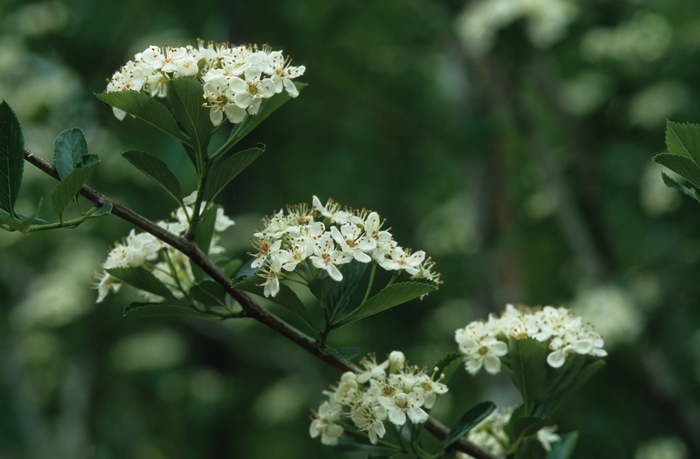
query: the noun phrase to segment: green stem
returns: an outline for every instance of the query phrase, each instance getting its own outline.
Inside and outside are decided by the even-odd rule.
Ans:
[[[32,232],[55,229],[62,228],[74,228],[78,226],[90,217],[97,209],[97,207],[93,207],[84,214],[77,218],[70,220],[65,220],[61,222],[57,222],[53,223],[38,225],[30,225],[26,231],[27,233]]]
[[[364,296],[361,304],[365,302],[368,298],[370,294],[371,289],[373,285],[375,275],[378,262],[374,261],[373,262],[372,267],[368,284],[365,295]]]
[[[185,234],[185,238],[189,240],[194,240],[197,225],[201,217],[202,211],[201,207],[208,178],[211,163],[205,160],[200,173],[198,187],[195,202],[193,209],[193,213],[187,233]]]

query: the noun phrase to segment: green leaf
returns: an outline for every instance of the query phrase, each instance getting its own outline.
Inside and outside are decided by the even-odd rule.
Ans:
[[[436,283],[425,280],[412,280],[404,282],[395,283],[383,289],[376,295],[369,298],[356,309],[341,320],[338,324],[343,325],[362,319],[407,302],[414,299],[437,290],[438,286]]]
[[[454,350],[444,356],[435,364],[433,368],[436,368],[435,375],[435,379],[438,380],[443,375],[445,376],[439,380],[445,384],[447,384],[457,369],[463,362],[463,354]]]
[[[341,282],[334,282],[330,289],[326,294],[325,301],[330,317],[332,323],[338,318],[345,314],[351,302],[352,296],[362,279],[368,264],[353,260],[342,266],[342,270],[343,278]]]
[[[17,118],[7,102],[3,100],[0,106],[0,209],[7,211],[9,215],[14,216],[14,205],[17,199],[21,184],[24,161],[24,142],[21,127]]]
[[[190,292],[192,298],[208,306],[219,306],[225,303],[226,291],[221,285],[213,281],[205,280],[192,286]]]
[[[256,147],[238,152],[223,161],[214,168],[209,177],[207,185],[206,200],[211,201],[243,170],[247,167],[258,157],[264,152],[265,147],[262,143]]]
[[[168,109],[162,104],[153,98],[145,94],[131,90],[125,90],[123,91],[94,94],[98,99],[107,104],[123,111],[143,121],[170,136],[182,142],[189,144],[190,140],[178,127],[176,120]]]
[[[263,101],[256,115],[247,115],[243,122],[233,128],[230,138],[226,143],[220,152],[222,154],[241,140],[270,115],[285,103],[291,99],[287,92],[283,91],[282,93],[277,94],[270,98]],[[296,88],[300,91],[308,84],[295,82]]]
[[[167,98],[175,118],[180,124],[190,139],[189,143],[195,150],[203,163],[211,137],[211,133],[214,127],[210,119],[209,110],[203,106],[203,85],[198,81],[192,78],[183,77],[170,80],[167,84]]]
[[[166,302],[162,303],[143,303],[135,302],[124,308],[124,316],[141,317],[153,317],[176,316],[187,317],[211,320],[221,320],[219,317],[198,312],[192,308],[175,304],[171,304]]]
[[[691,197],[700,203],[700,196],[695,188],[688,187],[677,182],[662,171],[662,178],[666,186],[677,189],[679,191]]]
[[[195,240],[197,245],[203,253],[208,254],[210,249],[216,221],[217,209],[217,205],[210,205],[201,215],[195,231]]]
[[[243,264],[243,260],[239,259],[234,259],[222,266],[220,266],[223,271],[227,276],[232,277],[236,274]]]
[[[443,450],[448,448],[471,430],[475,426],[481,422],[495,410],[497,406],[492,402],[486,401],[477,404],[464,413],[455,423],[452,427],[446,438],[443,441],[442,446]]]
[[[682,124],[670,121],[667,121],[666,138],[666,144],[669,154],[676,155],[692,160],[695,164],[700,164],[700,126],[689,123]]]
[[[546,344],[530,337],[523,339],[517,339],[509,336],[508,343],[508,364],[507,368],[514,384],[522,396],[526,415],[532,414],[539,393],[547,378],[547,368],[546,359],[548,350]]]
[[[700,187],[700,168],[690,159],[685,157],[672,154],[658,154],[652,159],[656,162],[661,164],[682,176],[696,186]]]
[[[275,297],[268,297],[266,299],[287,309],[304,320],[308,322],[308,314],[303,304],[296,294],[287,285],[280,283],[280,290]],[[236,278],[232,282],[233,288],[264,297],[264,287],[257,284],[264,282],[262,278],[256,275]]]
[[[335,348],[324,346],[319,349],[322,354],[327,355],[331,355],[337,358],[342,361],[348,361],[360,354],[360,348],[355,346]]]
[[[536,416],[524,416],[516,419],[513,424],[513,438],[516,440],[511,442],[510,453],[517,451],[520,444],[525,437],[534,434],[542,428],[551,425],[552,421],[549,419]]]
[[[73,200],[80,189],[94,171],[99,163],[95,162],[87,166],[75,169],[69,172],[67,176],[59,182],[53,190],[50,196],[51,207],[56,214],[61,219],[66,208]]]
[[[64,131],[56,137],[54,144],[54,165],[58,174],[60,179],[63,180],[73,170],[96,162],[98,159],[96,155],[89,155],[87,144],[83,131],[79,128],[73,128]]]
[[[174,296],[166,286],[150,272],[145,269],[140,267],[136,268],[131,267],[110,268],[105,270],[111,275],[123,282],[137,288],[165,298],[174,299]]]
[[[122,156],[151,179],[163,188],[177,202],[182,206],[182,193],[180,184],[176,176],[172,173],[164,162],[148,153],[136,150],[130,150],[122,153]]]
[[[578,438],[578,432],[574,431],[562,436],[560,441],[553,443],[551,451],[547,454],[546,459],[570,459],[572,455],[576,445]]]
[[[313,279],[308,283],[308,287],[311,293],[318,299],[321,304],[325,304],[325,297],[332,287],[335,282],[332,278],[325,276],[327,277]]]
[[[90,218],[98,217],[111,214],[112,208],[113,210],[113,205],[109,202],[107,202],[90,215]]]

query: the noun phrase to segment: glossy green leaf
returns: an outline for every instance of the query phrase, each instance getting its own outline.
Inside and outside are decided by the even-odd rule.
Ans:
[[[339,322],[340,325],[344,325],[370,316],[407,302],[434,291],[438,288],[437,284],[433,282],[425,280],[411,280],[406,282],[395,283],[383,289],[376,295],[369,298],[358,307]]]
[[[119,267],[105,270],[111,275],[118,279],[122,282],[130,285],[138,289],[146,291],[165,298],[174,299],[173,295],[167,287],[150,272],[145,269],[140,267],[136,268],[132,267]]]
[[[351,305],[352,295],[360,284],[368,265],[354,260],[349,263],[343,265],[342,270],[343,278],[341,282],[334,282],[325,297],[325,304],[328,309],[331,322],[343,316]]]
[[[88,154],[87,142],[83,132],[80,128],[73,128],[64,131],[57,136],[54,143],[54,165],[58,174],[60,179],[63,180],[73,170],[93,163],[97,161],[97,156]]]
[[[203,253],[208,254],[211,246],[211,242],[213,237],[216,220],[217,210],[217,206],[211,204],[201,215],[195,231],[195,240],[197,245]]]
[[[182,193],[180,184],[176,176],[172,173],[164,162],[148,153],[136,150],[130,150],[122,153],[122,156],[141,171],[152,180],[162,187],[172,198],[180,204],[182,204]]]
[[[514,384],[522,396],[525,408],[525,414],[532,414],[538,395],[547,378],[547,366],[546,359],[548,350],[546,344],[530,337],[523,339],[508,338],[508,352],[506,360],[509,373]]]
[[[50,201],[52,209],[61,220],[66,208],[73,200],[80,189],[92,174],[99,163],[95,162],[87,166],[75,169],[68,173],[66,177],[59,182],[53,190],[50,196]]]
[[[243,170],[247,167],[264,152],[265,147],[262,143],[256,147],[238,152],[216,165],[209,177],[207,185],[206,200],[213,201],[218,194]]]
[[[90,215],[91,218],[98,217],[111,214],[113,207],[113,205],[109,202],[107,202],[100,207],[94,212]]]
[[[167,98],[176,119],[189,137],[189,143],[202,157],[206,156],[208,147],[211,137],[211,133],[214,127],[209,116],[210,109],[203,107],[203,85],[194,78],[174,78],[167,83]]]
[[[654,161],[663,165],[669,169],[677,173],[696,186],[700,187],[700,168],[690,159],[682,156],[671,154],[657,154],[653,159]]]
[[[268,300],[289,310],[306,321],[308,321],[308,314],[303,304],[296,294],[286,284],[280,284],[280,290],[276,296],[265,298]],[[255,274],[251,276],[235,278],[232,282],[233,288],[264,297],[264,287],[260,286],[265,280]]]
[[[219,317],[198,312],[190,307],[167,303],[143,303],[135,302],[126,307],[124,311],[124,316],[135,317],[158,317],[173,316],[186,317],[210,320],[221,320]]]
[[[561,440],[552,444],[552,448],[547,455],[545,459],[569,459],[572,457],[578,438],[578,432],[573,431],[561,437]]]
[[[192,298],[208,306],[219,306],[225,302],[226,292],[224,288],[219,284],[213,281],[205,280],[192,286],[190,292]]]
[[[496,405],[492,402],[487,401],[476,404],[459,417],[442,443],[442,448],[447,449],[448,448],[462,437],[468,433],[471,429],[482,421],[496,409]]]
[[[241,140],[263,121],[278,109],[284,104],[291,99],[287,92],[283,91],[282,93],[277,94],[270,98],[263,101],[256,115],[247,115],[243,122],[233,128],[229,141],[225,144],[228,150]],[[300,91],[309,84],[294,82],[296,88]]]
[[[691,197],[700,203],[700,196],[695,188],[688,187],[684,185],[679,183],[673,179],[663,172],[662,173],[662,178],[666,186],[677,189],[679,191]]]
[[[700,126],[689,123],[679,123],[668,121],[666,131],[666,144],[669,154],[681,156],[691,160],[696,164],[700,164]]]
[[[439,379],[442,383],[447,384],[455,372],[463,363],[463,354],[454,350],[444,356],[432,367],[436,369],[435,376],[435,380]],[[444,378],[440,377],[444,375]]]
[[[14,216],[14,205],[17,199],[22,179],[24,160],[24,142],[21,127],[17,118],[7,102],[3,100],[0,106],[0,209],[7,211],[12,216]]]
[[[331,355],[342,361],[348,361],[360,354],[360,348],[355,346],[335,348],[324,346],[319,349],[322,354],[327,355]]]
[[[164,105],[153,98],[143,93],[130,90],[94,94],[98,99],[107,104],[123,111],[152,126],[168,135],[182,142],[189,143],[189,138],[178,128],[176,120],[171,113]]]

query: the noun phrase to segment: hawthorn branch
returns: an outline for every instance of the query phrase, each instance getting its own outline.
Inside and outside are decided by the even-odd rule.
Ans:
[[[355,371],[359,368],[350,362],[340,360],[333,356],[320,353],[318,342],[281,319],[258,304],[244,292],[232,288],[231,279],[205,254],[197,246],[194,241],[175,235],[127,207],[84,184],[78,192],[90,201],[98,208],[108,203],[112,205],[112,214],[151,234],[182,253],[225,289],[227,293],[239,303],[243,311],[241,316],[251,318],[261,323],[289,340],[325,363],[341,371]],[[476,459],[502,459],[461,438],[453,447],[458,450],[466,453]],[[25,148],[24,153],[25,160],[53,178],[60,180],[55,167],[49,162]],[[425,429],[439,440],[445,440],[450,430],[431,416],[424,425]]]

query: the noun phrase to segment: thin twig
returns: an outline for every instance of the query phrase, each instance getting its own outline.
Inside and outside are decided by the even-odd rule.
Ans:
[[[151,234],[184,254],[215,281],[225,288],[228,294],[240,304],[243,310],[243,315],[259,322],[291,341],[328,365],[341,371],[355,371],[359,368],[350,362],[340,360],[332,356],[321,353],[317,341],[287,323],[258,304],[245,293],[231,287],[231,279],[202,252],[193,241],[177,236],[137,213],[84,184],[80,190],[80,194],[89,200],[98,208],[107,203],[111,203],[113,207],[111,213],[116,216]],[[464,452],[477,459],[501,459],[465,440],[461,439],[453,446],[458,450]],[[25,148],[25,160],[44,172],[58,180],[58,175],[53,165],[31,151]],[[444,440],[449,432],[448,428],[432,417],[424,425],[425,429],[440,440]]]

